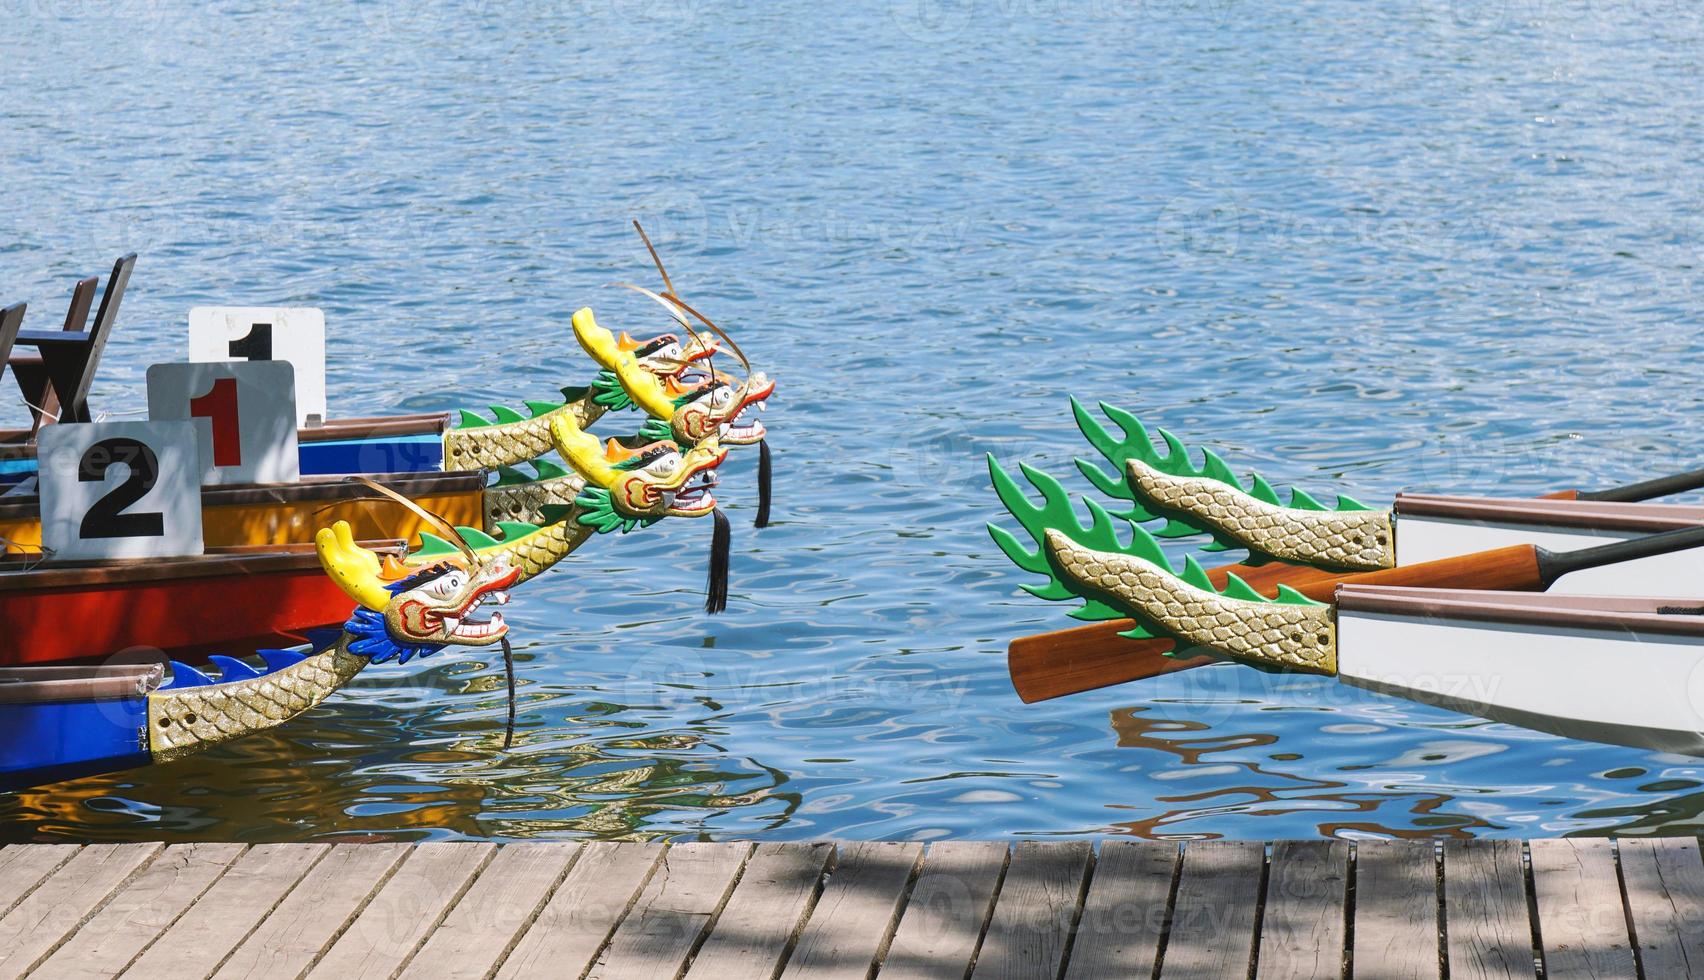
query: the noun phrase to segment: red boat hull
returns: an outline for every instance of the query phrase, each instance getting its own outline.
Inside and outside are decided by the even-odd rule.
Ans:
[[[297,546],[253,554],[211,556],[205,559],[170,559],[151,564],[127,563],[122,568],[37,570],[31,573],[0,574],[0,667],[77,662],[130,662],[158,659],[162,652],[181,660],[199,651],[243,655],[258,647],[299,644],[301,630],[345,622],[355,605],[324,572],[310,549]]]

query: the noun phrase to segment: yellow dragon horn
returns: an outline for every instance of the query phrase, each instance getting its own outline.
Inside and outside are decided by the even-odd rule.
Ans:
[[[605,447],[597,437],[581,429],[570,412],[557,413],[552,421],[551,429],[557,451],[580,474],[595,485],[606,488],[613,486],[617,479],[617,472],[606,458]]]
[[[367,609],[383,612],[393,597],[380,578],[381,565],[378,556],[354,542],[349,523],[338,520],[332,527],[319,530],[315,536],[316,549],[323,568],[338,586],[352,599]]]
[[[631,352],[622,351],[613,335],[597,324],[590,308],[582,308],[574,314],[571,321],[577,339],[585,351],[602,367],[616,374],[630,399],[650,416],[665,421],[672,420],[675,407],[654,375],[642,368]]]

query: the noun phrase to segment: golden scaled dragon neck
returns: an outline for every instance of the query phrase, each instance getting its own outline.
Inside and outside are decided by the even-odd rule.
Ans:
[[[492,531],[505,534],[504,538],[476,546],[473,551],[482,565],[503,561],[520,572],[519,584],[543,572],[570,554],[595,533],[595,529],[583,525],[577,520],[581,510],[576,505],[564,519],[543,526],[499,524]],[[401,559],[385,558],[388,569],[385,578],[394,580],[447,560],[459,564],[466,564],[456,551],[424,547]]]
[[[346,646],[353,638],[346,632],[335,645],[289,666],[253,678],[208,686],[155,691],[147,696],[148,731],[154,762],[170,761],[277,726],[314,707],[347,683],[369,663],[368,658],[349,653]]]
[[[524,420],[465,428],[453,428],[444,433],[444,466],[446,470],[470,470],[516,464],[550,454],[555,449],[551,434],[551,422],[558,416],[570,414],[581,428],[589,426],[605,413],[606,408],[593,400],[594,392],[589,388],[583,396],[558,408]]]

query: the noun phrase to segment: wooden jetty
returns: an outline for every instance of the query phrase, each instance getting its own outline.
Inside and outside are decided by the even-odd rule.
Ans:
[[[1681,977],[1704,973],[1704,867],[1696,838],[1490,841],[1135,842],[760,843],[448,843],[11,845],[0,850],[0,977],[234,978],[825,978],[1376,977]]]

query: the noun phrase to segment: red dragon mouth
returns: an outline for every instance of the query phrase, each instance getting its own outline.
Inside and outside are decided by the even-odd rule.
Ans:
[[[762,422],[754,417],[748,418],[754,408],[758,412],[766,411],[767,400],[775,388],[775,382],[771,380],[754,390],[748,392],[731,417],[719,427],[718,436],[722,442],[737,445],[750,445],[766,438],[766,429]]]
[[[503,605],[511,601],[507,589],[519,580],[520,572],[519,568],[510,568],[498,577],[479,585],[460,607],[452,611],[428,611],[426,617],[428,622],[437,622],[446,640],[475,644],[492,643],[507,633],[508,627],[500,612],[491,611],[489,616],[480,618],[476,614],[484,604]]]

